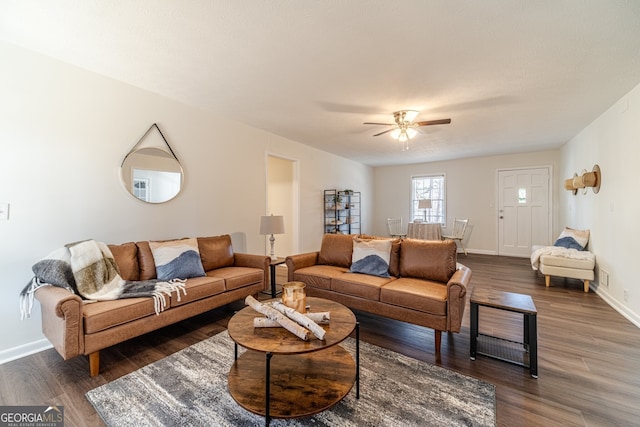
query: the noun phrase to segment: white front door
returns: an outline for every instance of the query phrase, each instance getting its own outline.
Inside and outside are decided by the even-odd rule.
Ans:
[[[550,167],[545,167],[498,171],[498,227],[499,255],[526,257],[530,257],[532,245],[548,245],[551,233],[550,180]]]

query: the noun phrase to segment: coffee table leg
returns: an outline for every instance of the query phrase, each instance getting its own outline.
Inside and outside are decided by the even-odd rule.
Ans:
[[[266,361],[265,392],[265,400],[266,404],[265,411],[265,425],[269,427],[270,421],[270,365],[271,359],[273,355],[271,352],[266,352]]]
[[[359,335],[360,331],[359,329],[360,325],[359,322],[356,322],[356,398],[359,399],[360,395],[360,339]]]
[[[478,319],[479,315],[478,304],[471,302],[470,307],[471,311],[470,316],[470,359],[475,361],[476,357],[477,347],[478,325]]]

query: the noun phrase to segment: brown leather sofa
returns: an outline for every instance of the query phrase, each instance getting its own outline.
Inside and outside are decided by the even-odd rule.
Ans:
[[[456,244],[452,241],[432,241],[411,239],[393,240],[389,265],[390,278],[348,272],[351,264],[354,237],[379,239],[375,236],[356,235],[324,234],[320,251],[286,257],[289,281],[300,281],[306,284],[307,295],[325,298],[339,302],[351,308],[435,329],[435,354],[440,355],[442,331],[459,332],[465,308],[466,290],[471,278],[471,269],[457,263]]]
[[[269,268],[269,257],[264,256],[234,253],[229,235],[197,238],[200,255],[206,276],[187,279],[185,287],[187,295],[181,294],[179,300],[174,292],[167,300],[167,308],[156,315],[153,298],[134,298],[86,303],[78,296],[61,287],[46,286],[38,289],[34,295],[41,302],[43,333],[65,360],[81,355],[88,355],[91,377],[99,374],[99,351],[116,344],[246,297],[257,294],[265,289]],[[147,280],[156,278],[155,262],[148,241],[109,246],[123,279],[128,280]]]

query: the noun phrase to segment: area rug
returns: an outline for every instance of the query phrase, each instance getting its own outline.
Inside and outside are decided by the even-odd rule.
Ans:
[[[271,426],[440,426],[495,426],[495,386],[361,341],[360,352],[361,369],[360,398],[356,399],[355,386],[343,400],[332,408],[315,416],[290,420],[272,419]],[[241,408],[230,395],[227,388],[227,375],[233,362],[233,344],[226,331],[90,391],[85,395],[108,426],[264,426],[265,419]],[[349,338],[340,345],[355,355],[355,340]]]

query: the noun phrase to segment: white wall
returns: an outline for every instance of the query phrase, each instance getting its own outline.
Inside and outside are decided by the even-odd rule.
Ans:
[[[365,225],[371,211],[373,173],[371,168],[188,106],[16,47],[0,42],[0,202],[11,202],[10,221],[0,221],[0,342],[0,362],[39,349],[46,344],[41,333],[39,305],[35,306],[32,318],[24,321],[19,320],[18,294],[32,276],[31,266],[51,251],[69,242],[91,238],[111,243],[232,233],[236,251],[264,253],[264,237],[259,234],[259,219],[266,205],[266,153],[300,160],[300,204],[299,247],[301,251],[318,250],[322,235],[322,191],[326,188],[354,188],[363,192]],[[157,205],[146,204],[134,198],[121,185],[118,168],[124,156],[154,121],[158,124],[186,170],[183,192],[168,203]]]
[[[552,187],[554,204],[557,200],[556,190],[559,181],[555,172],[559,163],[559,151],[545,151],[521,154],[472,158],[468,159],[374,168],[374,186],[376,194],[374,209],[374,233],[386,235],[386,217],[403,217],[405,223],[409,220],[411,211],[411,176],[430,174],[446,174],[446,201],[447,227],[451,227],[453,217],[470,219],[466,234],[465,247],[473,253],[497,254],[497,201],[496,188],[497,170],[502,169],[535,166],[551,166],[553,177]],[[552,222],[557,218],[557,212],[553,213]]]
[[[590,171],[596,163],[600,166],[602,173],[602,184],[598,195],[589,190],[585,196],[580,192],[574,196],[568,191],[561,192],[560,203],[563,223],[571,227],[591,230],[589,248],[595,254],[598,268],[605,268],[609,273],[609,287],[598,286],[597,291],[607,302],[640,327],[640,285],[635,268],[640,252],[640,203],[636,178],[640,156],[640,85],[631,91],[565,145],[561,151],[562,160],[560,169],[561,179],[571,178],[574,173],[581,174],[583,169]],[[628,301],[624,300],[624,289],[628,289]]]

